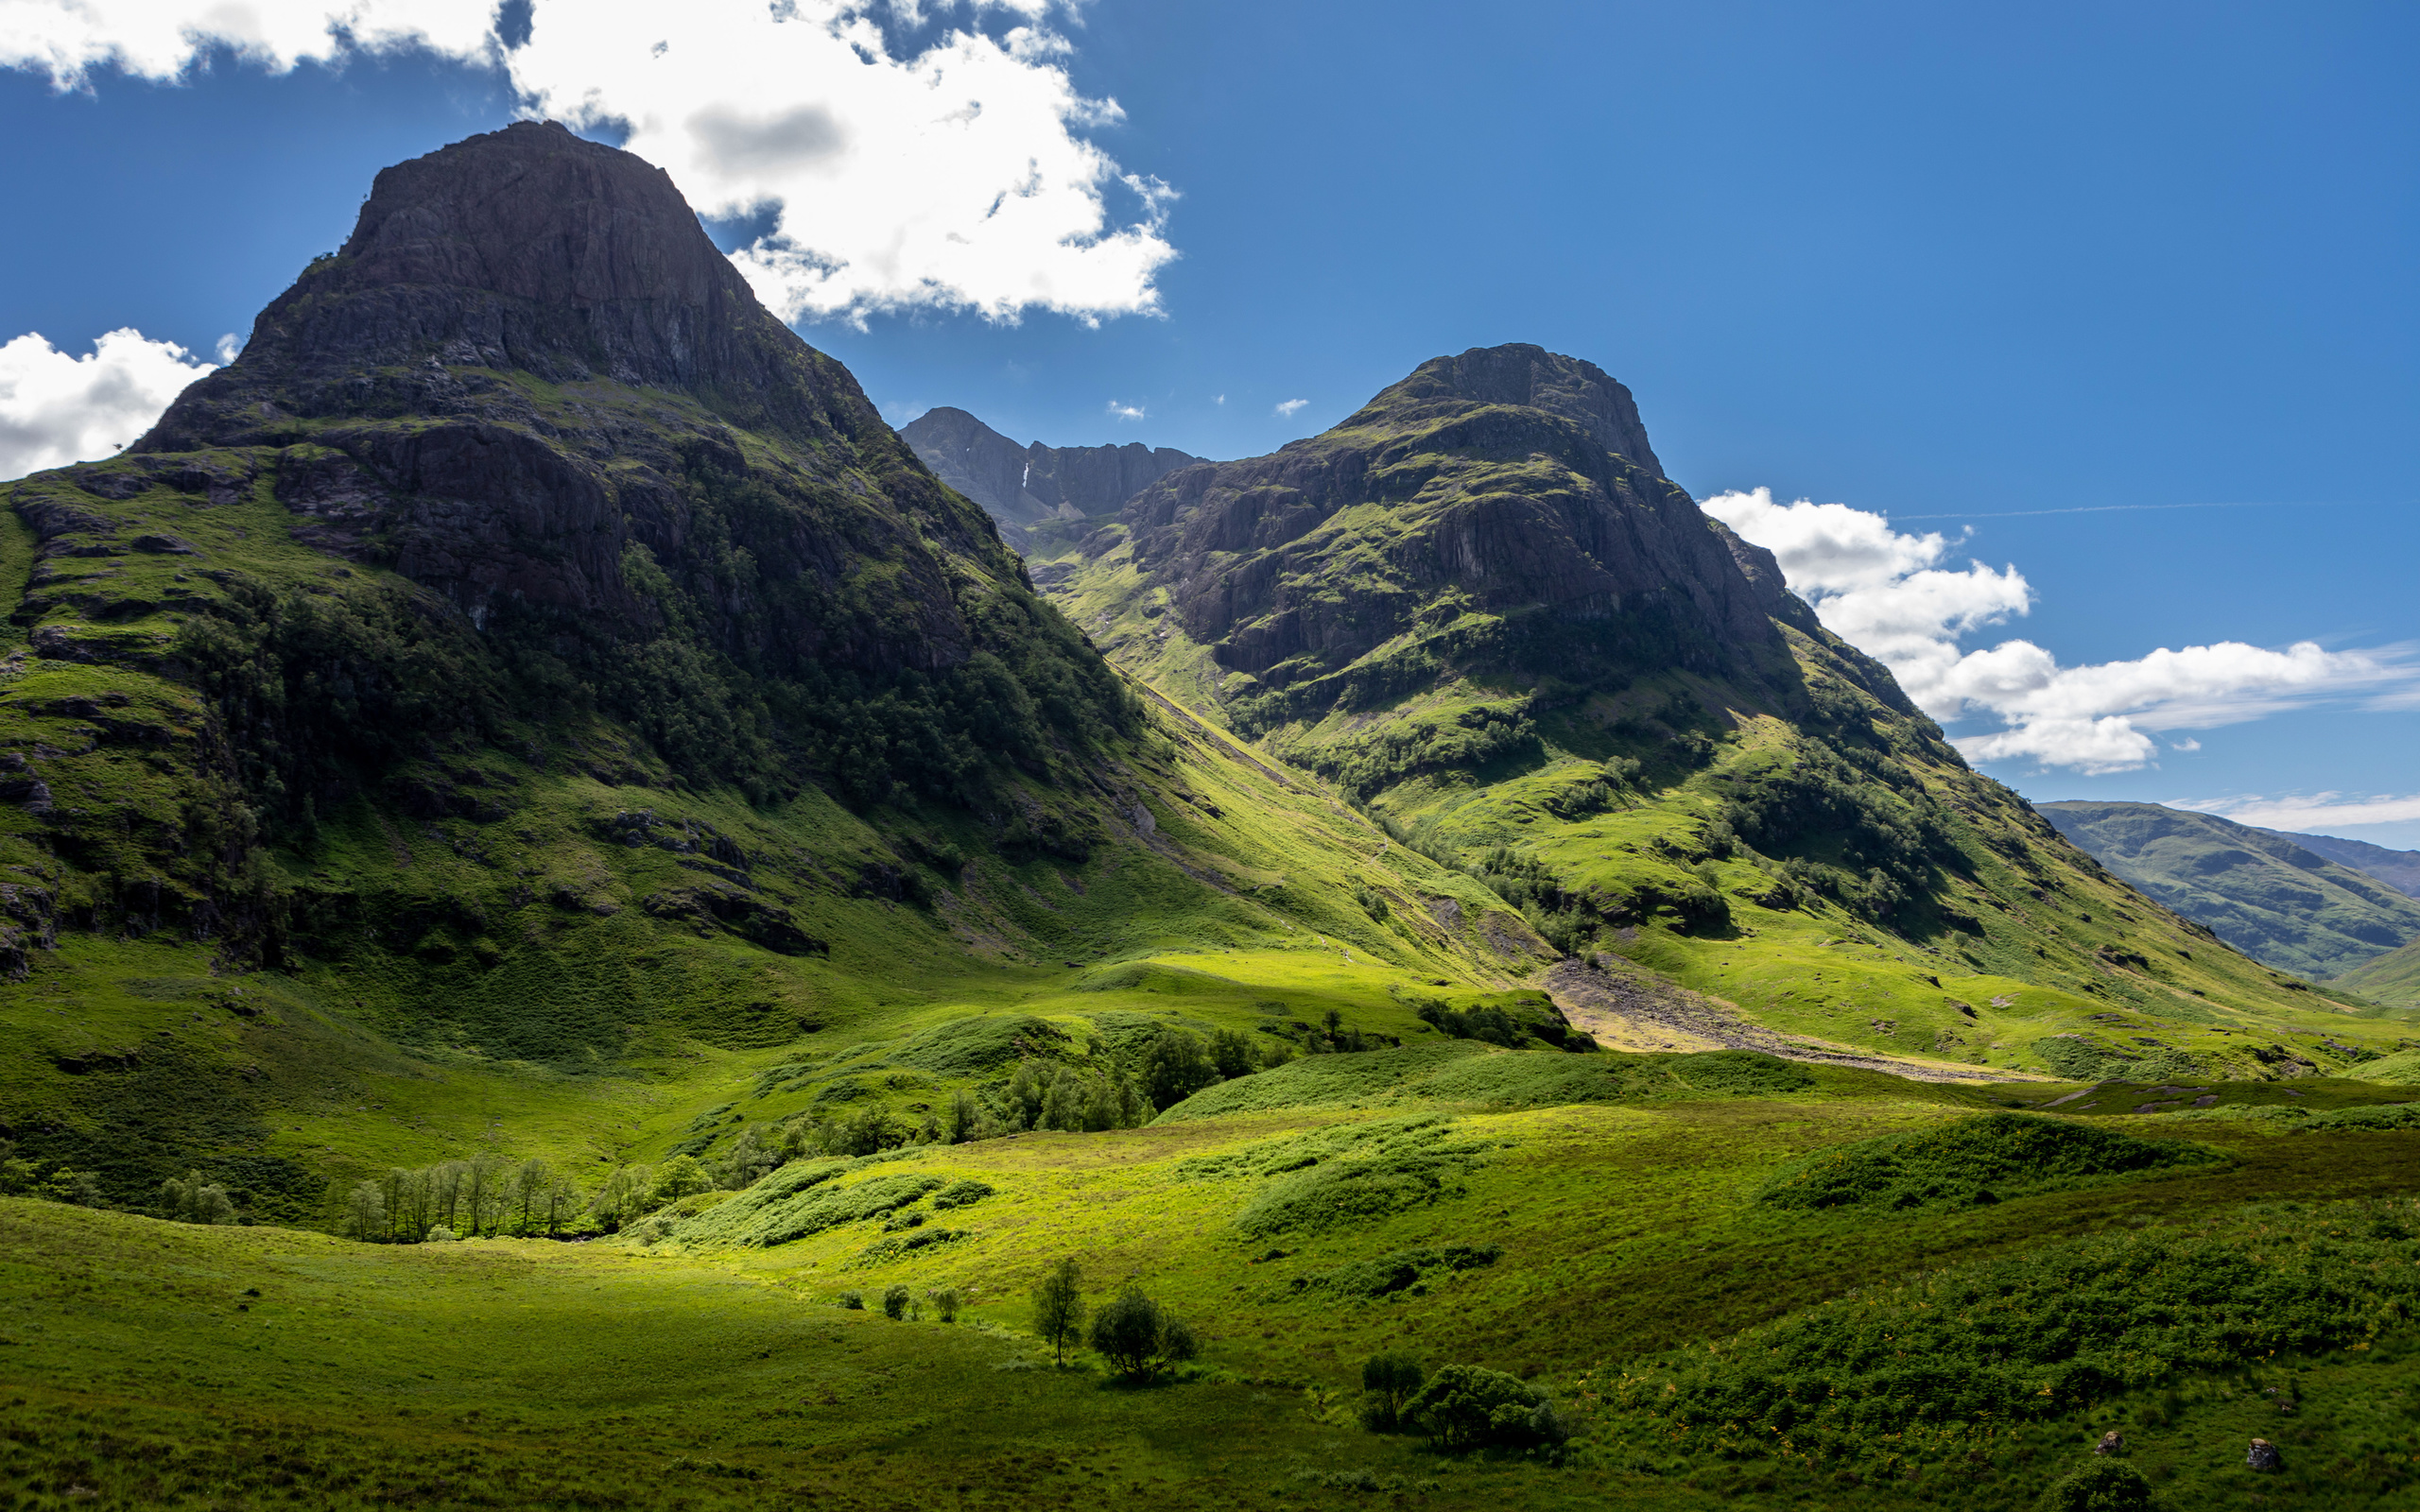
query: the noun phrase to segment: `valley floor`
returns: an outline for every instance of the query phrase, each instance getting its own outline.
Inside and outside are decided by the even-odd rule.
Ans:
[[[204,1228],[33,1201],[0,1200],[0,1477],[9,1506],[1026,1507],[1092,1501],[1158,1505],[2029,1506],[2112,1426],[2172,1506],[2388,1507],[2420,1495],[2420,1356],[2408,1287],[2420,1242],[2389,1239],[2357,1258],[2382,1291],[2360,1340],[2173,1372],[2154,1388],[2114,1387],[2077,1411],[1957,1427],[1952,1439],[1877,1429],[1856,1449],[1792,1455],[1689,1436],[1614,1383],[1743,1329],[1891,1297],[1917,1275],[2073,1243],[2244,1232],[2254,1252],[2357,1245],[2414,1230],[2420,1129],[2301,1130],[2257,1112],[2283,1095],[2244,1088],[2243,1118],[2132,1114],[2134,1090],[2084,1100],[2100,1113],[2043,1122],[2200,1144],[2192,1164],[2014,1187],[2003,1200],[1886,1210],[1786,1211],[1759,1197],[1793,1160],[1889,1137],[1939,1133],[2071,1088],[1930,1086],[1824,1068],[1759,1082],[1758,1061],[1496,1054],[1462,1044],[1334,1057],[1233,1084],[1193,1115],[1110,1134],[1029,1134],[855,1161],[835,1182],[980,1183],[991,1191],[930,1216],[957,1237],[905,1250],[878,1217],[840,1223],[784,1244],[734,1245],[726,1217],[772,1198],[719,1193],[618,1239],[369,1245],[276,1228]],[[1416,1437],[1364,1434],[1353,1419],[1361,1360],[1381,1349],[1504,1369],[1552,1390],[1581,1429],[1566,1453],[1435,1453]],[[1179,1381],[1120,1385],[1080,1350],[1061,1369],[1030,1333],[1027,1288],[1063,1256],[1079,1259],[1095,1303],[1132,1278],[1195,1323],[1203,1351]],[[1578,1064],[1621,1061],[1634,1077],[1619,1101],[1511,1108],[1501,1090]],[[970,1297],[955,1323],[839,1306],[843,1293],[951,1284]],[[2402,1122],[2401,1089],[2309,1082],[2300,1101]],[[2254,1435],[2285,1447],[2286,1470],[2262,1476],[2241,1463]],[[1323,1165],[1367,1177],[1350,1193],[1306,1180]],[[1485,1074],[1496,1103],[1443,1099]]]

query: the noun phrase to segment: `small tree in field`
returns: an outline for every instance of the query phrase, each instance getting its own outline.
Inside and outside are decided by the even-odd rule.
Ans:
[[[903,1283],[894,1283],[886,1289],[882,1300],[883,1312],[887,1317],[896,1320],[904,1318],[909,1307],[911,1296],[909,1288]]]
[[[1031,1295],[1035,1332],[1052,1347],[1058,1363],[1063,1366],[1065,1345],[1079,1337],[1085,1312],[1081,1292],[1081,1269],[1072,1258],[1063,1259],[1037,1283]]]
[[[1091,1347],[1129,1380],[1144,1381],[1195,1357],[1199,1348],[1190,1329],[1130,1281],[1114,1299],[1102,1305],[1093,1316],[1090,1337]]]
[[[961,1296],[956,1288],[944,1285],[928,1290],[926,1296],[940,1320],[944,1323],[954,1323],[961,1305]]]
[[[1363,1426],[1373,1432],[1389,1433],[1396,1431],[1408,1403],[1419,1393],[1426,1380],[1418,1362],[1407,1354],[1384,1352],[1372,1356],[1364,1365],[1362,1378],[1364,1396],[1359,1414]]]

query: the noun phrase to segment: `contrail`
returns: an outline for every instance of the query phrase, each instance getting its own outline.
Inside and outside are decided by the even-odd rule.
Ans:
[[[2244,502],[2205,502],[2172,504],[2140,504],[2070,507],[1982,513],[1962,512],[1952,513],[1890,514],[1886,517],[1894,521],[1962,520],[2029,517],[2100,512],[2241,507],[2344,507],[2356,506],[2343,502],[2248,501]]]

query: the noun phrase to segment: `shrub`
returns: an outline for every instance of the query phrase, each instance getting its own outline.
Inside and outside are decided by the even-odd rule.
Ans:
[[[2152,1512],[2162,1504],[2147,1480],[2130,1465],[2116,1459],[2095,1458],[2051,1486],[2036,1504],[2041,1512]]]
[[[954,1323],[962,1303],[960,1294],[953,1287],[942,1286],[927,1290],[926,1297],[940,1320],[944,1323]]]
[[[864,1311],[864,1302],[862,1295],[858,1290],[843,1290],[837,1298],[837,1305],[844,1310]]]
[[[885,1315],[894,1321],[906,1316],[911,1298],[910,1289],[903,1283],[894,1283],[886,1288],[882,1297],[882,1308]]]
[[[1233,1079],[1253,1074],[1261,1068],[1261,1054],[1249,1035],[1231,1029],[1223,1029],[1214,1033],[1209,1047],[1209,1057],[1219,1076],[1226,1079]]]
[[[1129,1380],[1145,1381],[1197,1356],[1198,1344],[1190,1329],[1130,1281],[1112,1300],[1103,1304],[1094,1315],[1090,1334],[1091,1347]]]
[[[1513,1376],[1472,1366],[1444,1366],[1405,1404],[1400,1418],[1426,1434],[1436,1447],[1457,1451],[1481,1447],[1526,1447],[1559,1444],[1570,1435],[1548,1394]]]
[[[994,1194],[994,1188],[980,1180],[968,1178],[956,1181],[945,1187],[932,1197],[930,1205],[934,1210],[944,1210],[968,1205]]]
[[[1398,1429],[1404,1409],[1425,1385],[1425,1373],[1416,1360],[1406,1354],[1383,1351],[1366,1361],[1361,1374],[1364,1393],[1359,1415],[1362,1426],[1371,1432],[1391,1433]]]

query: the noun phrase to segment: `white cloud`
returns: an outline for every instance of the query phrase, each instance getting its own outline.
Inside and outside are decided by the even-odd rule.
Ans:
[[[2273,799],[2252,796],[2205,800],[2172,800],[2169,806],[2219,814],[2247,825],[2305,833],[2331,833],[2338,828],[2420,821],[2420,796],[2351,798],[2334,791],[2313,795]]]
[[[1290,399],[1277,404],[1273,409],[1273,413],[1277,418],[1289,419],[1307,405],[1308,401],[1302,399]]]
[[[181,390],[215,367],[175,343],[149,340],[133,329],[123,329],[99,336],[93,352],[78,358],[57,349],[39,334],[26,334],[0,346],[0,478],[12,479],[39,470],[112,455],[146,431]]]
[[[2170,742],[2170,748],[2175,751],[2187,753],[2196,752],[2202,749],[2201,744],[2197,739],[2187,737]]]
[[[1113,400],[1107,404],[1106,412],[1113,418],[1122,421],[1140,421],[1146,418],[1146,410],[1140,405],[1126,405]]]
[[[2334,652],[2306,641],[2278,651],[2235,642],[2159,650],[2131,661],[2063,668],[2050,651],[2021,638],[1970,652],[1960,647],[1961,637],[2031,610],[2033,591],[2017,570],[1970,560],[1962,572],[1939,565],[1958,543],[1937,533],[1901,535],[1881,515],[1838,504],[1777,503],[1761,489],[1709,497],[1702,507],[1745,538],[1774,552],[1789,587],[1811,604],[1829,629],[1888,664],[1912,699],[1937,720],[1994,716],[2006,728],[1954,742],[1978,762],[2025,759],[2098,773],[2140,767],[2157,751],[2149,730],[2212,728],[2365,692],[2397,698],[2416,682],[2409,648]]]
[[[1223,406],[1226,402],[1226,395],[1222,393],[1214,397],[1214,404],[1219,406]]]
[[[970,310],[1002,322],[1038,307],[1085,319],[1158,312],[1157,270],[1177,254],[1163,233],[1173,191],[1155,179],[1128,173],[1080,131],[1123,118],[1116,102],[1080,94],[1065,70],[1068,43],[1049,26],[1050,0],[693,0],[678,7],[534,0],[528,43],[508,51],[494,36],[493,0],[255,0],[237,6],[212,0],[0,0],[0,64],[43,72],[60,88],[84,87],[102,66],[162,81],[185,76],[216,45],[268,70],[418,45],[475,66],[504,67],[531,114],[627,130],[627,147],[665,168],[703,215],[766,216],[770,231],[733,257],[763,300],[784,318],[845,318],[919,307]],[[986,9],[1011,12],[1006,28],[959,25],[913,57],[892,57],[876,12],[914,26],[942,14],[978,19]],[[1121,193],[1131,207],[1115,224],[1110,200]]]

